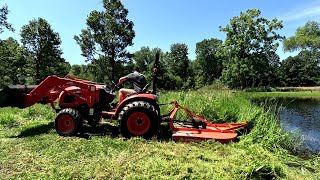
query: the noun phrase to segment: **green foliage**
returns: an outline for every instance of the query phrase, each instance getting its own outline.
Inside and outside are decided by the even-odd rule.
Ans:
[[[281,66],[280,68],[282,81],[285,86],[313,86],[317,84],[317,78],[320,77],[320,67],[318,66],[320,61],[319,52],[303,51],[296,56],[294,57],[289,57],[281,62]]]
[[[168,59],[169,71],[170,73],[179,77],[183,80],[186,80],[188,76],[188,70],[187,72],[189,65],[188,52],[188,48],[186,44],[182,43],[175,43],[177,44],[172,44],[170,48],[169,58]]]
[[[148,47],[141,47],[141,49],[135,52],[133,58],[135,65],[135,66],[139,67],[141,72],[150,72],[150,71],[152,68],[153,63],[155,59],[156,51],[158,50],[157,48],[153,49],[151,49]]]
[[[283,39],[276,31],[282,28],[282,22],[275,19],[269,20],[260,16],[260,10],[250,9],[243,13],[241,11],[240,16],[235,16],[230,20],[230,24],[223,28],[219,27],[221,31],[226,32],[226,39],[223,45],[222,54],[225,58],[224,63],[223,75],[222,80],[231,87],[239,87],[237,88],[252,87],[270,84],[269,76],[273,74],[275,70],[273,68],[274,60],[279,58],[270,58],[278,55],[275,54],[278,46],[277,40]]]
[[[22,84],[26,82],[27,75],[26,72],[26,66],[27,62],[24,56],[24,52],[22,47],[21,47],[17,41],[10,37],[6,40],[4,40],[0,41],[0,77],[2,77],[0,80],[0,88],[4,87],[5,85],[14,84]]]
[[[99,73],[96,70],[97,67],[93,64],[89,64],[85,65],[81,64],[83,65],[72,65],[71,68],[71,72],[70,70],[71,75],[81,79],[93,81],[99,81],[98,77],[102,77],[100,76],[98,76],[94,73]]]
[[[306,50],[312,51],[319,50],[320,50],[320,26],[319,22],[312,21],[308,21],[303,27],[300,27],[296,30],[295,35],[287,39],[285,39],[283,43],[285,52],[286,51]]]
[[[132,66],[136,66],[140,68],[141,72],[145,75],[149,84],[152,82],[152,69],[154,65],[155,56],[157,51],[161,52],[160,53],[160,71],[158,79],[159,79],[158,84],[158,88],[163,89],[177,90],[190,88],[194,86],[193,78],[192,73],[193,75],[193,69],[189,66],[190,62],[187,57],[188,51],[188,47],[184,44],[172,44],[170,52],[163,52],[161,49],[157,48],[150,49],[149,47],[143,47],[139,50],[134,53],[133,60],[134,60]]]
[[[276,90],[268,86],[260,86],[258,87],[246,88],[242,90],[245,92],[273,92],[271,91]]]
[[[165,89],[171,89],[169,90],[180,89],[184,89],[189,88],[193,86],[193,80],[191,75],[193,71],[190,66],[190,61],[188,58],[188,48],[186,44],[181,43],[171,44],[170,52],[166,53],[161,56],[163,60],[159,63],[162,64],[161,70],[162,72],[162,76],[159,81],[159,86]]]
[[[16,119],[15,121],[16,117],[13,115],[15,114],[7,114],[0,117],[0,127],[6,127],[10,128],[14,126],[16,123],[17,125]]]
[[[127,19],[128,11],[123,5],[120,0],[103,0],[103,5],[104,11],[97,11],[95,10],[91,12],[87,19],[87,28],[82,30],[81,35],[73,37],[80,46],[83,56],[87,58],[87,61],[97,65],[96,71],[99,71],[100,76],[99,79],[105,79],[104,74],[109,78],[106,80],[115,80],[116,72],[119,72],[119,68],[121,68],[122,63],[127,61],[130,56],[130,54],[124,49],[128,46],[134,45],[132,41],[135,35],[133,28],[133,22]],[[116,63],[117,60],[121,63]]]
[[[30,74],[32,74],[34,84],[35,80],[38,83],[45,79],[46,77],[51,75],[64,76],[69,72],[70,64],[64,60],[61,56],[63,51],[60,49],[61,41],[58,33],[53,31],[50,25],[46,20],[41,18],[31,20],[28,24],[23,26],[21,30],[21,41],[26,51],[27,58],[28,62],[28,70]]]
[[[201,87],[203,86],[212,84],[214,80],[215,79],[219,78],[221,76],[222,68],[222,59],[219,57],[217,52],[222,44],[222,41],[217,39],[211,38],[213,39],[205,39],[200,42],[199,41],[196,45],[196,61],[195,59],[193,70],[195,74],[196,82],[196,87]]]
[[[291,51],[302,50],[297,56],[288,58],[281,63],[281,77],[284,84],[288,86],[311,86],[318,85],[320,76],[319,71],[319,63],[320,37],[319,39],[320,31],[320,23],[313,21],[308,21],[304,26],[300,27],[296,30],[295,35],[289,38],[284,40],[284,51]]]
[[[320,27],[318,22],[310,21],[303,26],[298,28],[294,36],[284,40],[284,51],[304,50],[297,56],[289,58],[280,63],[280,59],[276,52],[279,40],[283,38],[276,31],[283,28],[282,21],[275,19],[270,20],[262,17],[260,10],[250,9],[231,19],[229,24],[224,27],[220,27],[221,31],[226,33],[226,38],[224,42],[214,38],[202,40],[196,44],[196,60],[190,61],[188,57],[188,46],[183,43],[175,43],[171,45],[169,52],[164,52],[157,48],[151,48],[144,46],[139,50],[131,54],[125,49],[132,45],[135,34],[132,21],[128,20],[128,11],[119,0],[103,0],[103,11],[94,10],[90,13],[86,21],[87,26],[79,35],[74,38],[81,48],[82,54],[89,63],[84,65],[73,65],[72,67],[62,58],[61,41],[58,33],[53,31],[49,23],[41,18],[31,20],[28,24],[21,28],[22,48],[16,40],[10,38],[0,41],[0,77],[0,88],[10,84],[33,84],[37,81],[38,83],[49,75],[65,76],[71,68],[70,73],[78,78],[107,83],[131,72],[133,66],[138,66],[146,77],[150,85],[152,81],[152,69],[156,51],[161,51],[160,69],[158,87],[161,89],[174,90],[199,88],[210,85],[217,81],[223,89],[225,84],[230,88],[265,91],[274,86],[311,86],[320,84],[319,67],[319,60],[318,56]],[[5,4],[0,10],[0,34],[5,28],[14,32],[12,25],[7,22],[8,8]]]
[[[8,23],[7,20],[8,17],[7,17],[9,13],[8,7],[7,5],[3,5],[0,9],[0,34],[5,30],[3,30],[4,28],[9,30],[10,31],[14,32],[15,31],[12,25],[13,24]]]
[[[149,47],[141,47],[141,49],[137,51],[133,54],[133,61],[131,65],[132,66],[134,66],[139,67],[140,71],[144,74],[148,81],[150,85],[152,81],[152,68],[153,68],[156,55],[157,51],[159,51],[162,58],[160,60],[162,65],[163,61],[163,59],[165,56],[163,52],[158,48],[154,48],[150,49]],[[161,67],[162,70],[165,67]]]

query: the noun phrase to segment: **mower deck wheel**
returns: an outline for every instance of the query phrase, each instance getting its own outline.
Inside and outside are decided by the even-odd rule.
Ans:
[[[62,136],[71,136],[76,134],[79,130],[82,124],[81,116],[79,112],[77,110],[70,108],[65,108],[67,109],[62,109],[57,115],[55,121],[55,128],[57,133]]]

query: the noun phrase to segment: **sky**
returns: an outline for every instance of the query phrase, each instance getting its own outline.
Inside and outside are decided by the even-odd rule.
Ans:
[[[193,61],[196,57],[195,53],[196,43],[204,39],[215,38],[225,40],[225,33],[219,31],[219,26],[225,27],[229,23],[231,18],[240,14],[248,9],[260,9],[263,17],[270,19],[276,18],[283,21],[284,28],[277,32],[281,35],[288,37],[294,35],[295,31],[298,27],[302,26],[309,20],[317,21],[320,17],[320,0],[263,0],[259,1],[249,0],[187,0],[122,0],[124,5],[129,11],[128,17],[134,24],[134,28],[136,35],[133,41],[135,45],[128,47],[128,51],[134,52],[145,46],[152,48],[158,47],[165,51],[169,51],[172,43],[185,43],[189,49],[189,58]],[[103,10],[101,0],[0,0],[0,6],[7,4],[10,11],[8,18],[8,22],[12,24],[16,31],[13,33],[6,30],[4,33],[0,34],[0,39],[5,39],[11,36],[20,42],[20,31],[22,26],[27,24],[31,20],[35,18],[41,17],[47,20],[51,25],[55,32],[59,32],[62,42],[63,57],[72,64],[85,64],[85,58],[81,56],[81,51],[79,46],[75,41],[73,37],[80,34],[81,30],[86,28],[86,19],[90,12],[94,10]],[[284,53],[281,44],[277,52],[281,60],[298,52],[290,53]]]

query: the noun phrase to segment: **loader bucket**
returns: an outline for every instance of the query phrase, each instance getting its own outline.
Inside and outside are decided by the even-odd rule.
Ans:
[[[10,85],[5,87],[1,90],[0,91],[0,108],[3,107],[13,107],[24,108],[24,100],[25,95],[31,92],[36,86],[37,85]]]

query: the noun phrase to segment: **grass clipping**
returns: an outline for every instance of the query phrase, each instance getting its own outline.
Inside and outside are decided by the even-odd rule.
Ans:
[[[205,90],[203,91],[179,92],[165,92],[160,95],[161,103],[177,100],[182,105],[202,116],[214,122],[248,122],[251,128],[250,133],[242,135],[238,143],[222,144],[211,141],[199,143],[175,143],[168,139],[159,139],[147,140],[140,138],[134,138],[126,140],[120,137],[115,137],[90,134],[89,138],[69,137],[60,137],[55,133],[52,122],[55,116],[54,111],[48,106],[37,105],[23,110],[11,108],[0,108],[0,179],[7,179],[19,178],[24,179],[139,179],[280,179],[316,179],[320,177],[320,158],[316,155],[305,157],[294,156],[291,152],[297,146],[292,138],[281,129],[278,121],[271,109],[258,107],[250,103],[244,96],[228,91],[217,91]],[[162,107],[162,113],[167,112],[171,107]],[[178,117],[184,118],[185,114],[179,113]]]

